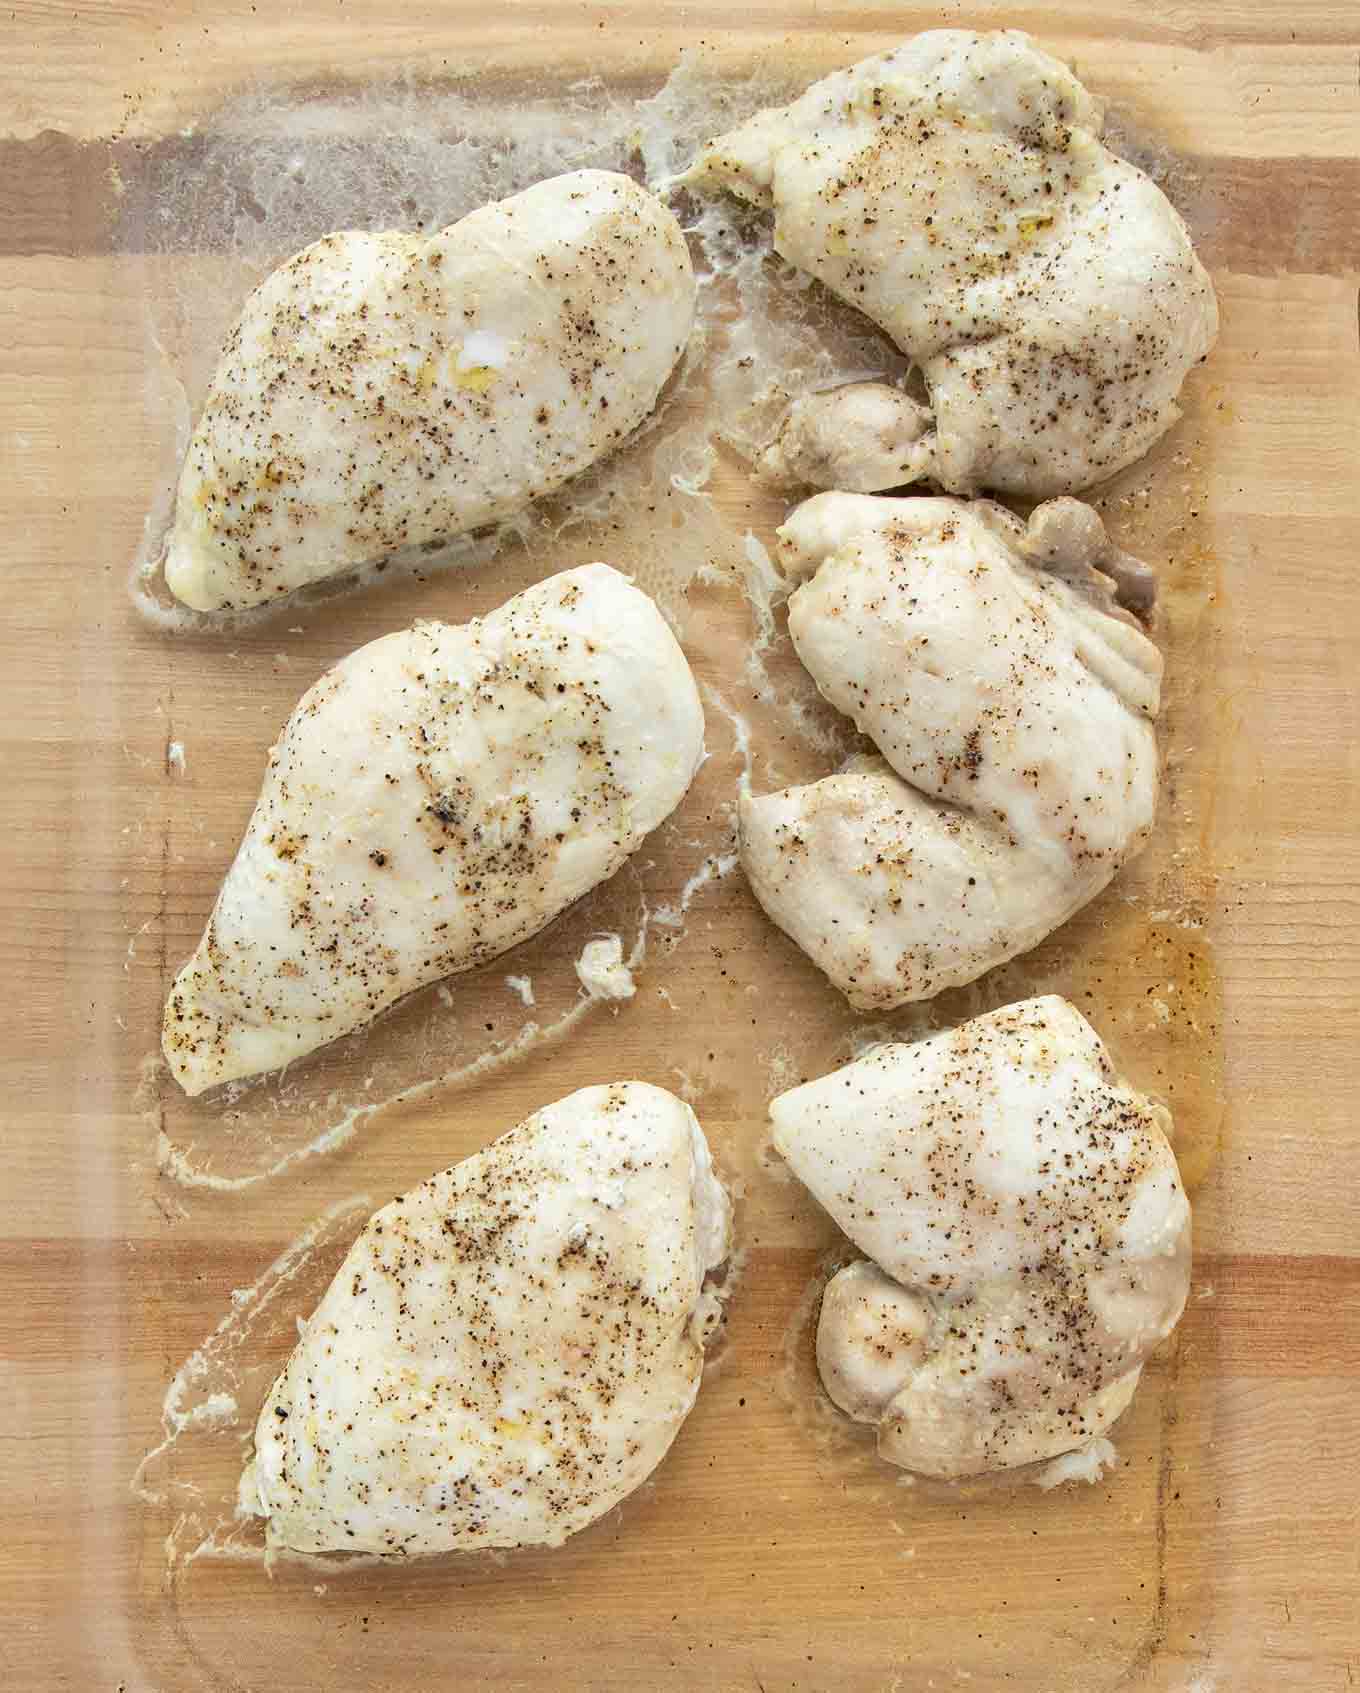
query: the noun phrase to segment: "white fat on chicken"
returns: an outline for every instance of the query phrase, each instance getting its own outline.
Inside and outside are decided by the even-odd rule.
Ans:
[[[825,1290],[816,1344],[822,1380],[833,1400],[853,1418],[876,1425],[881,1456],[928,1476],[957,1477],[1013,1467],[1077,1449],[1102,1434],[1128,1405],[1146,1360],[1180,1320],[1190,1271],[1190,1213],[1169,1139],[1171,1115],[1120,1079],[1100,1038],[1075,1008],[1055,995],[1009,1005],[915,1044],[885,1044],[842,1069],[777,1097],[770,1106],[775,1147],[869,1262],[852,1264]]]
[[[585,1088],[543,1109],[491,1145],[398,1198],[371,1218],[346,1257],[263,1404],[240,1494],[245,1510],[266,1517],[269,1544],[307,1552],[352,1551],[400,1556],[485,1547],[557,1546],[634,1491],[661,1462],[697,1398],[710,1319],[703,1283],[730,1253],[730,1207],[694,1112],[670,1093],[640,1081]]]
[[[779,532],[781,559],[790,577],[808,576],[789,600],[789,627],[797,651],[825,697],[874,741],[883,757],[857,757],[837,775],[763,796],[743,793],[739,806],[741,862],[765,911],[859,1008],[880,1008],[931,997],[1031,948],[1101,891],[1149,836],[1159,783],[1155,731],[1163,661],[1156,647],[1115,603],[1112,570],[1145,600],[1144,568],[1112,548],[1094,511],[1069,498],[1038,508],[1027,527],[997,505],[944,498],[897,500],[830,492],[803,503]]]
[[[724,189],[774,212],[774,248],[876,323],[919,368],[929,393],[930,431],[905,407],[876,457],[881,489],[903,482],[903,468],[960,495],[988,489],[1039,499],[1080,490],[1133,462],[1177,420],[1183,379],[1214,345],[1218,324],[1215,294],[1178,213],[1150,178],[1102,144],[1103,104],[1024,33],[939,30],[824,78],[787,107],[765,110],[705,147],[683,183]],[[851,386],[839,402],[822,396],[813,416],[795,412],[774,454],[815,485],[844,486],[836,441],[862,404]]]
[[[251,295],[223,350],[185,458],[163,567],[170,592],[192,608],[211,611],[254,606],[307,584],[508,517],[610,452],[650,414],[692,331],[697,290],[684,236],[667,207],[625,176],[591,169],[549,179],[432,234],[342,232],[322,237],[268,276]]]
[[[188,1093],[278,1067],[362,1026],[408,992],[487,961],[533,934],[616,870],[683,797],[703,755],[703,713],[693,676],[678,643],[654,602],[611,567],[598,562],[548,578],[465,626],[426,621],[368,644],[341,661],[304,695],[271,754],[262,792],[197,949],[171,987],[164,1018],[163,1047],[173,1073]]]

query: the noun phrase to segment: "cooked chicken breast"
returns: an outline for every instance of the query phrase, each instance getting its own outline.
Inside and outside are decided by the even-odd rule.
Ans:
[[[1110,564],[1144,597],[1147,585],[1109,544],[1096,514],[1070,499],[1038,510],[1027,528],[1000,507],[943,499],[895,500],[836,493],[805,501],[779,532],[781,556],[793,576],[816,570],[789,598],[789,628],[798,652],[824,696],[875,741],[882,754],[815,783],[739,801],[742,863],[761,905],[858,1007],[884,1007],[933,996],[1033,947],[1099,892],[1146,840],[1154,819],[1159,770],[1154,731],[1162,664],[1157,648],[1113,602],[1114,584],[1092,560]]]
[[[609,566],[597,563],[553,576],[464,627],[427,621],[372,642],[342,660],[304,695],[272,752],[260,798],[197,950],[178,974],[166,1006],[162,1044],[173,1072],[187,1093],[277,1067],[357,1028],[410,991],[484,962],[529,936],[612,873],[681,800],[703,755],[703,714],[685,657],[654,602]]]
[[[924,445],[913,433],[909,467],[955,494],[991,489],[1039,499],[1084,488],[1135,460],[1176,421],[1184,376],[1212,347],[1218,329],[1215,295],[1179,215],[1148,177],[1102,145],[1103,104],[1023,33],[940,30],[825,78],[787,107],[766,110],[705,147],[684,183],[723,189],[775,211],[775,249],[877,323],[922,371],[935,427]],[[837,434],[834,411],[824,399],[819,422],[826,437]],[[817,480],[818,454],[798,460],[808,480]]]
[[[707,1330],[718,1309],[702,1292],[705,1276],[729,1255],[730,1205],[690,1108],[663,1089],[633,1081],[583,1089],[542,1110],[482,1151],[395,1200],[371,1218],[342,1264],[263,1406],[240,1492],[244,1508],[267,1518],[269,1543],[306,1552],[341,1550],[406,1555],[483,1547],[558,1545],[633,1492],[661,1462],[697,1398]]]
[[[1007,1006],[916,1044],[888,1044],[834,1073],[777,1097],[771,1105],[775,1146],[853,1242],[874,1261],[844,1270],[826,1289],[818,1333],[818,1358],[828,1392],[852,1417],[878,1425],[881,1456],[920,1473],[949,1477],[1007,1468],[1074,1449],[1104,1431],[1129,1402],[1144,1362],[1180,1318],[1189,1285],[1190,1213],[1168,1137],[1170,1114],[1119,1079],[1100,1038],[1074,1007],[1054,995]]]
[[[251,295],[225,346],[185,458],[163,569],[172,594],[199,611],[239,608],[270,600],[300,586],[507,517],[605,455],[649,415],[692,330],[696,287],[685,241],[674,217],[658,200],[623,175],[591,170],[549,179],[432,234],[342,232],[321,238],[267,277]]]

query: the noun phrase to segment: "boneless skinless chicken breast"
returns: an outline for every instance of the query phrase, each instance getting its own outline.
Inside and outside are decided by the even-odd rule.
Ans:
[[[304,695],[272,753],[259,799],[201,941],[170,989],[162,1042],[172,1071],[188,1093],[278,1067],[368,1022],[403,995],[453,972],[476,966],[524,939],[615,871],[685,794],[703,753],[703,710],[685,657],[656,605],[618,572],[599,562],[548,578],[465,627],[426,621],[372,642],[343,659]]]
[[[779,532],[781,558],[792,575],[815,571],[789,600],[789,628],[797,650],[824,696],[875,742],[882,757],[862,757],[818,782],[739,800],[740,847],[749,882],[767,912],[859,1008],[885,1007],[930,997],[1032,947],[1098,893],[1146,840],[1154,819],[1159,772],[1153,722],[1158,711],[1162,662],[1157,649],[1114,600],[1116,586],[1139,602],[1147,599],[1146,571],[1111,546],[1095,513],[1072,499],[1049,502],[1025,524],[991,503],[827,493],[803,503]]]
[[[920,370],[930,395],[928,411],[875,392],[866,404],[853,387],[796,408],[766,467],[814,485],[873,490],[929,477],[953,494],[995,490],[1038,499],[1082,489],[1131,463],[1175,422],[1185,374],[1210,350],[1217,333],[1216,297],[1178,214],[1150,178],[1102,144],[1103,107],[1066,68],[1021,33],[940,30],[827,77],[787,107],[765,110],[705,147],[683,183],[702,189],[714,186],[775,210],[775,249],[878,324]],[[850,442],[868,426],[874,436],[871,461],[854,452]]]
[[[395,1200],[371,1218],[342,1264],[262,1408],[241,1490],[242,1507],[266,1518],[269,1543],[308,1552],[343,1550],[405,1555],[477,1548],[559,1544],[631,1493],[660,1463],[697,1398],[707,1329],[718,1313],[703,1281],[728,1256],[730,1207],[698,1123],[689,1107],[662,1089],[632,1081],[583,1089],[542,1110],[490,1146]]]
[[[646,418],[688,341],[694,318],[695,282],[685,241],[673,215],[654,197],[623,175],[590,169],[547,180],[432,234],[340,232],[323,237],[273,272],[251,295],[225,346],[184,462],[163,569],[172,594],[199,611],[242,608],[272,599],[300,586],[507,517],[602,457]]]
[[[1102,1434],[1129,1402],[1147,1357],[1179,1320],[1188,1290],[1191,1216],[1168,1137],[1170,1114],[1119,1079],[1101,1040],[1073,1006],[1054,995],[1005,1007],[913,1045],[888,1044],[836,1072],[777,1097],[771,1105],[775,1146],[847,1235],[871,1259],[843,1270],[825,1289],[817,1342],[820,1371],[829,1394],[850,1416],[877,1426],[880,1455],[921,1474],[954,1477],[1011,1467],[1074,1449]]]

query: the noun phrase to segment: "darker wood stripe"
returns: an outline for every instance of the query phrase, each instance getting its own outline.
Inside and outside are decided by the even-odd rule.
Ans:
[[[279,259],[325,231],[307,224],[304,206],[269,221],[250,189],[234,177],[230,154],[211,132],[146,142],[78,143],[52,130],[30,140],[0,140],[0,257],[63,256],[240,250],[242,228],[261,225],[261,260]],[[1178,161],[1163,173],[1153,152],[1148,158],[1189,223],[1209,267],[1250,275],[1292,273],[1350,276],[1360,270],[1360,160],[1299,157],[1271,160],[1201,157]],[[222,216],[200,223],[191,248],[183,231],[164,228],[157,213],[177,184],[195,172],[216,186]],[[288,151],[301,156],[304,172],[323,170],[342,147],[350,169],[366,148],[381,154],[383,141],[320,135],[298,139]],[[465,208],[445,208],[451,218]]]

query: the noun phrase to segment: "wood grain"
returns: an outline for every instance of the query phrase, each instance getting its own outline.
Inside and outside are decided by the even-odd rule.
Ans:
[[[6,1683],[27,1689],[512,1688],[847,1690],[986,1689],[1347,1689],[1360,1682],[1360,1116],[1360,700],[1356,563],[1360,556],[1360,29],[1343,1],[902,6],[450,4],[24,3],[0,16],[0,478],[7,509],[7,614],[0,631],[6,818],[0,880],[1,1034],[10,1202],[0,1213],[0,1490]],[[386,1114],[335,1158],[238,1196],[185,1192],[157,1175],[158,1129],[212,1150],[213,1125],[143,1075],[168,974],[196,936],[288,700],[345,649],[428,608],[461,617],[502,599],[515,566],[371,594],[224,642],[160,636],[129,605],[127,570],[169,462],[177,403],[148,350],[146,301],[171,276],[200,279],[214,301],[244,263],[221,244],[168,252],[145,238],[159,186],[199,167],[219,112],[246,89],[342,91],[413,71],[439,85],[475,68],[491,80],[598,72],[645,92],[695,39],[735,75],[775,56],[812,74],[941,21],[1029,28],[1111,99],[1122,135],[1160,161],[1216,275],[1224,332],[1176,435],[1114,490],[1107,510],[1122,538],[1164,540],[1174,697],[1165,828],[1145,865],[1040,953],[1033,975],[1082,995],[1140,1079],[1171,1092],[1198,1169],[1195,1292],[1177,1344],[1155,1365],[1119,1438],[1123,1466],[1095,1490],[907,1487],[817,1406],[799,1305],[836,1232],[759,1154],[771,1033],[816,1012],[794,1071],[824,1065],[853,1025],[731,878],[705,892],[677,949],[650,966],[637,1002],[469,1088]],[[242,1427],[200,1430],[143,1476],[164,1507],[133,1497],[133,1469],[157,1440],[166,1382],[278,1253],[337,1200],[384,1197],[585,1080],[634,1072],[671,1085],[692,1069],[705,1125],[743,1191],[744,1276],[700,1404],[652,1485],[561,1553],[358,1573],[207,1559],[167,1574],[166,1544],[239,1463]],[[266,1379],[347,1238],[341,1225],[235,1354],[243,1392]],[[712,487],[733,532],[772,521],[732,462]],[[1183,1023],[1149,1029],[1146,991],[1171,979],[1194,1001]],[[440,1027],[427,1001],[375,1036],[379,1048]],[[513,1007],[494,973],[477,982],[477,1017],[502,1024]],[[733,768],[716,758],[694,805],[720,805]],[[728,659],[705,647],[695,665],[713,687],[731,686]],[[544,979],[570,968],[567,936],[534,955]],[[695,615],[742,619],[740,596],[715,592]],[[372,1056],[361,1048],[333,1058],[346,1087]],[[679,858],[660,853],[659,885],[673,898]],[[183,776],[165,760],[174,735],[189,749]],[[1198,928],[1153,919],[1173,902]]]

